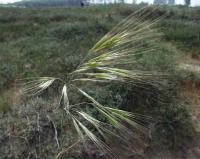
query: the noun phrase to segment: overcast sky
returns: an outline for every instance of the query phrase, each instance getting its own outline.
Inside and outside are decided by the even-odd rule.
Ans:
[[[200,5],[200,0],[191,0],[191,4],[194,6],[195,5]],[[137,0],[138,3],[142,1],[145,2],[153,3],[154,0]],[[175,0],[176,2],[176,4],[184,4],[184,0]]]
[[[21,1],[19,0],[0,0],[0,3],[10,3],[18,1]],[[191,4],[194,6],[195,5],[199,5],[200,7],[200,0],[191,0]],[[146,2],[152,3],[154,0],[137,0],[138,3],[143,2],[141,1]],[[176,0],[176,3],[179,4],[183,4],[184,2],[184,0]],[[131,2],[133,1],[131,0],[126,0]]]

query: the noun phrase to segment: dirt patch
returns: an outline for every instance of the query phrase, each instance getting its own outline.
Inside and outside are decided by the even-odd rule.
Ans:
[[[194,127],[196,131],[200,133],[200,85],[198,84],[196,84],[191,82],[187,82],[185,83],[184,83],[180,91],[180,95],[183,100],[188,102],[190,107],[188,108],[191,110],[191,114]]]

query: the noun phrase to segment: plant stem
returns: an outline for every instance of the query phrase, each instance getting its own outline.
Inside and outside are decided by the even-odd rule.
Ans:
[[[67,148],[59,152],[57,156],[56,155],[56,159],[60,159],[61,157],[62,156],[66,153],[72,148],[78,144],[81,140],[79,140]]]

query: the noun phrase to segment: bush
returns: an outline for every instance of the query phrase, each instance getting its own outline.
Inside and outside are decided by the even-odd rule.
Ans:
[[[6,113],[10,111],[11,111],[13,105],[11,95],[9,94],[5,94],[7,95],[2,95],[0,98],[0,113]]]
[[[0,84],[0,91],[6,88],[8,88],[12,85],[10,85],[15,79],[16,74],[16,70],[15,66],[14,66],[9,63],[3,63],[5,62],[1,63],[0,70],[0,79],[1,77]]]
[[[156,130],[159,137],[161,136],[164,142],[165,143],[170,147],[176,149],[180,148],[185,140],[187,138],[192,136],[193,128],[191,122],[190,116],[185,106],[181,105],[168,104],[160,107],[157,112],[159,117],[158,119],[158,123],[156,127]]]

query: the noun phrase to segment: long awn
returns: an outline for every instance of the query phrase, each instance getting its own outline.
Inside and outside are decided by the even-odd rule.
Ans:
[[[87,82],[94,82],[95,84],[99,82],[110,82],[115,81],[139,85],[145,83],[150,83],[154,84],[154,77],[156,76],[163,77],[161,73],[152,72],[135,69],[131,70],[126,69],[126,65],[135,64],[140,60],[137,57],[138,55],[156,52],[157,48],[152,44],[160,38],[161,34],[154,29],[154,25],[165,15],[151,18],[154,12],[148,11],[148,8],[142,8],[129,16],[117,25],[98,42],[89,50],[87,56],[83,59],[75,70],[67,75],[68,80],[51,77],[43,77],[23,79],[18,81],[22,89],[21,90],[27,95],[37,95],[52,85],[55,81],[59,81],[63,85],[60,100],[64,105],[64,107],[60,107],[66,114],[74,126],[74,128],[77,132],[78,137],[78,141],[68,148],[61,151],[57,156],[58,159],[65,154],[71,148],[81,142],[86,142],[88,139],[94,143],[101,151],[106,152],[109,158],[118,158],[116,154],[114,154],[109,146],[105,142],[107,139],[107,135],[111,135],[125,141],[129,141],[124,134],[130,135],[134,134],[133,129],[144,133],[148,130],[144,123],[152,122],[152,118],[150,117],[121,110],[117,108],[102,105],[86,92],[82,83]],[[70,103],[69,94],[72,87],[74,89],[79,93],[83,95],[87,101],[85,102],[79,103],[72,105]],[[102,121],[96,118],[92,115],[83,110],[83,105],[89,106],[97,110],[107,121]],[[94,129],[90,130],[86,123],[92,125]],[[148,45],[144,44],[147,40]],[[98,135],[95,135],[97,130]],[[95,128],[95,132],[92,132]]]

